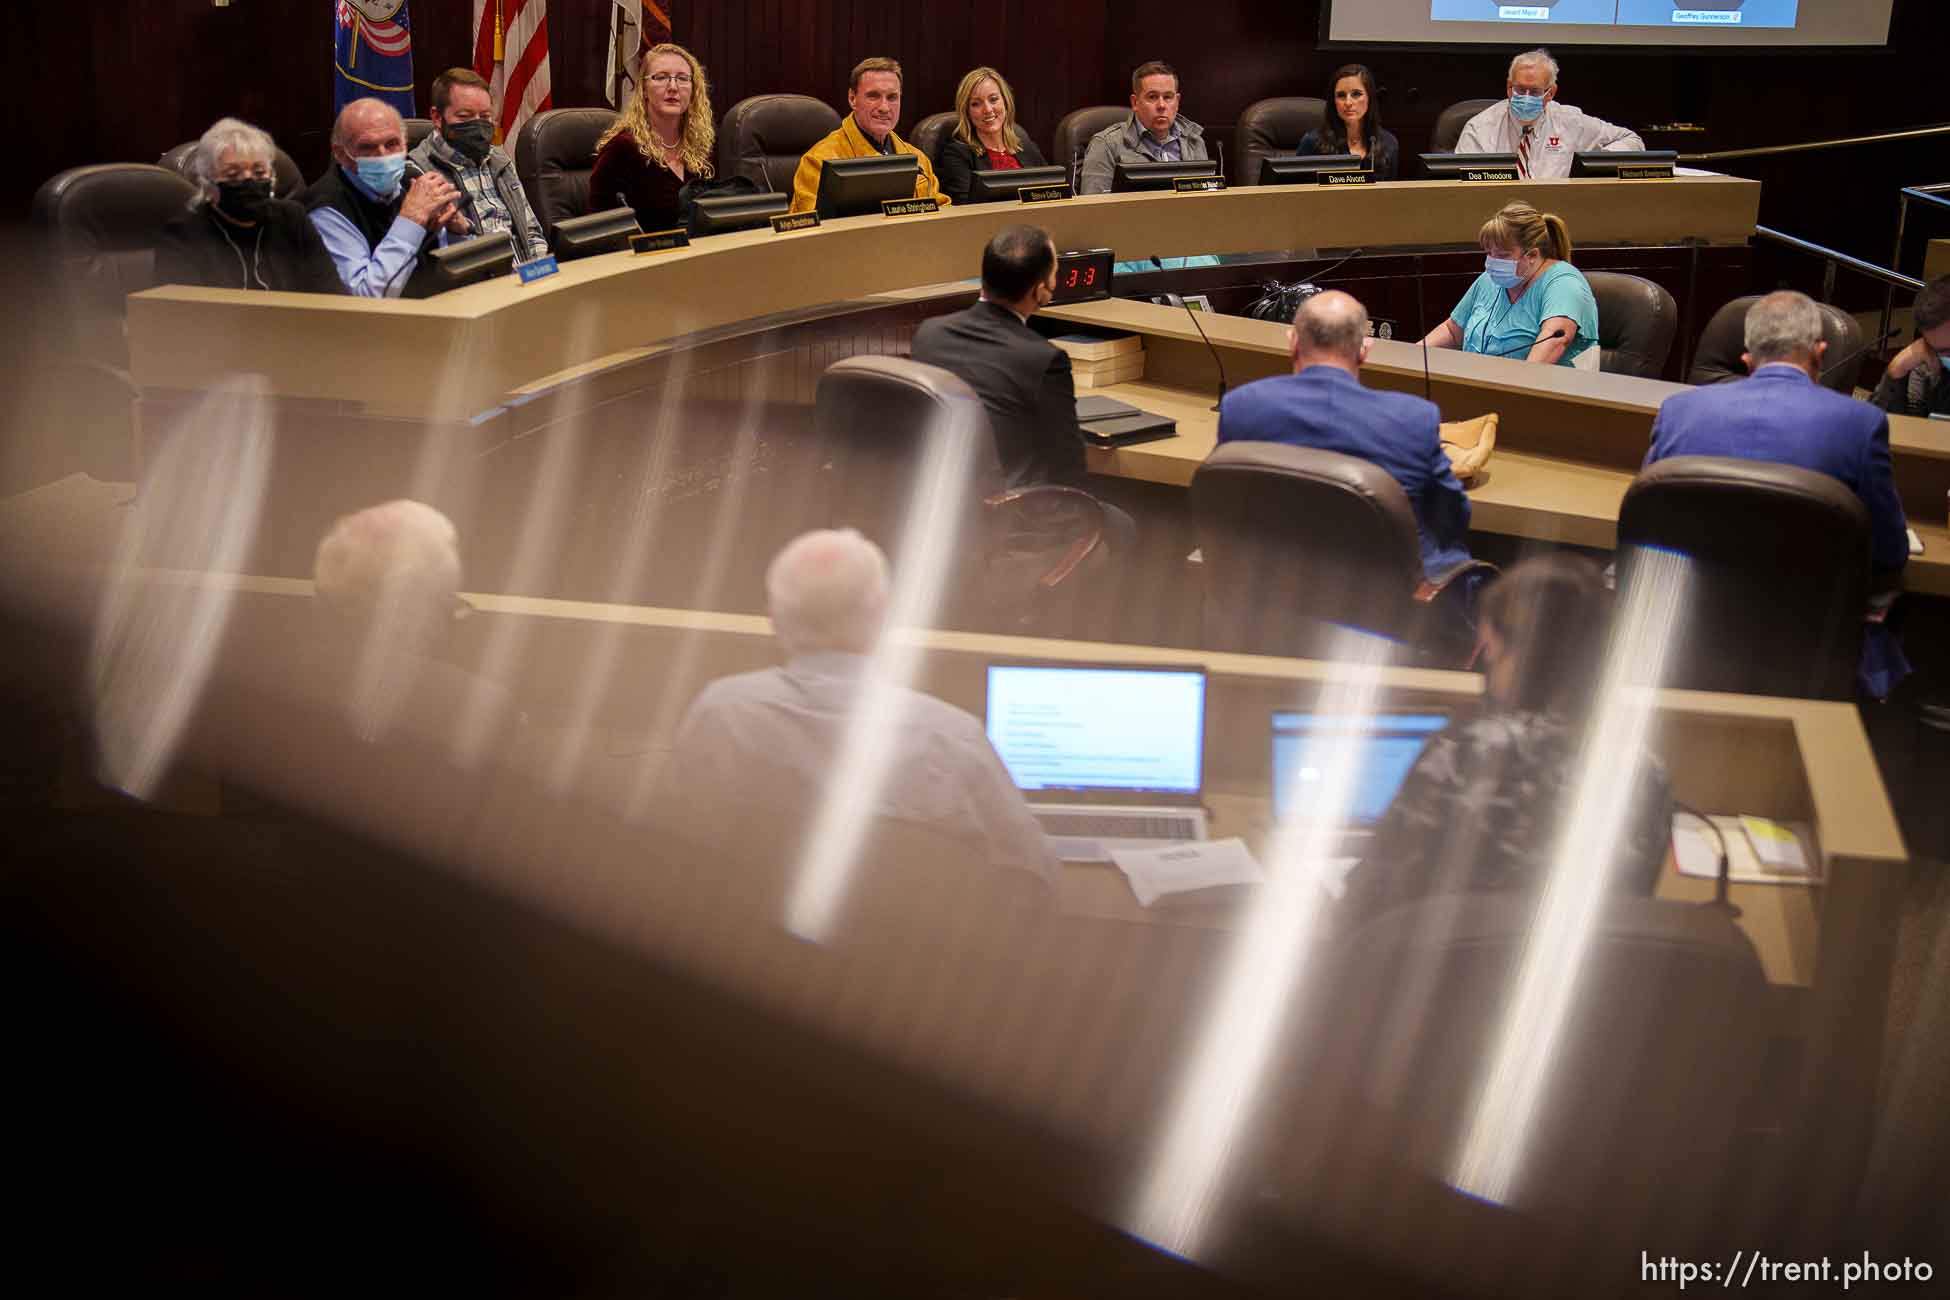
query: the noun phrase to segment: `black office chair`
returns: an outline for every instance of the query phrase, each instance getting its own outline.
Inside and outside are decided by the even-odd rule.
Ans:
[[[1458,580],[1473,572],[1495,573],[1494,566],[1473,560],[1435,582],[1424,580],[1415,516],[1402,489],[1388,473],[1366,460],[1327,451],[1263,442],[1233,442],[1219,446],[1193,475],[1190,496],[1204,574],[1204,644],[1208,649],[1305,657],[1331,655],[1349,628],[1398,642],[1391,658],[1413,659],[1425,654],[1458,659],[1467,652],[1470,630],[1457,608],[1457,596],[1440,599]]]
[[[1078,166],[1091,138],[1107,127],[1121,122],[1131,115],[1131,110],[1124,106],[1106,105],[1080,108],[1065,115],[1056,125],[1053,141],[1053,151],[1048,157],[1052,164],[1074,169]]]
[[[1653,1230],[1684,1239],[1724,1224],[1726,1180],[1778,1112],[1765,1105],[1765,1045],[1773,1027],[1768,984],[1752,945],[1727,914],[1714,908],[1622,896],[1604,901],[1570,971],[1576,989],[1561,1031],[1523,1064],[1543,1072],[1537,1102],[1513,1125],[1477,1131],[1483,1086],[1507,1036],[1542,1040],[1544,1025],[1510,1024],[1519,973],[1534,950],[1535,894],[1501,892],[1436,896],[1386,912],[1339,941],[1320,962],[1281,1058],[1307,1065],[1274,1082],[1264,1127],[1237,1146],[1256,1153],[1256,1183],[1268,1193],[1321,1207],[1344,1195],[1360,1159],[1377,1160],[1452,1184],[1476,1169],[1462,1159],[1472,1149],[1519,1156],[1507,1184],[1459,1187],[1553,1228],[1605,1240]]]
[[[1656,379],[1662,375],[1676,333],[1678,314],[1675,298],[1660,285],[1643,277],[1613,272],[1594,271],[1584,273],[1597,304],[1601,371]]]
[[[1698,386],[1743,378],[1750,372],[1741,358],[1745,351],[1744,328],[1747,313],[1762,296],[1749,295],[1732,300],[1715,312],[1702,334],[1686,382]],[[1855,367],[1850,358],[1859,361],[1863,341],[1861,331],[1853,317],[1830,304],[1818,303],[1824,340],[1829,344],[1823,362],[1828,368],[1819,380],[1824,387],[1852,396],[1855,385]]]
[[[553,246],[555,228],[559,223],[590,212],[589,184],[599,137],[616,122],[616,114],[608,109],[566,108],[544,111],[528,119],[517,134],[513,154],[518,178],[546,237]]]
[[[1327,105],[1323,99],[1311,97],[1278,97],[1259,100],[1247,107],[1238,120],[1232,154],[1233,184],[1257,185],[1263,159],[1292,155],[1304,134],[1322,126]]]
[[[802,157],[811,147],[840,126],[840,115],[823,101],[797,94],[770,94],[745,98],[728,109],[718,128],[718,175],[722,178],[742,175],[758,186],[761,192],[791,193],[795,174]]]
[[[905,133],[905,139],[927,156],[931,163],[937,163],[939,152],[944,142],[951,136],[956,124],[956,114],[952,112],[939,112],[927,116],[916,122],[911,131]]]
[[[1471,99],[1449,105],[1439,113],[1431,132],[1430,152],[1453,152],[1468,121],[1486,109],[1503,101],[1496,99]]]
[[[116,163],[79,167],[58,174],[40,186],[32,204],[32,219],[48,257],[49,280],[58,296],[59,319],[41,324],[58,342],[47,352],[67,374],[53,388],[62,394],[63,412],[81,469],[103,479],[125,479],[132,475],[130,405],[134,395],[124,328],[127,295],[154,287],[155,243],[162,225],[186,212],[197,193],[196,186],[173,170],[152,164]]]
[[[277,198],[301,200],[306,188],[306,183],[298,166],[288,153],[281,148],[275,148],[273,160],[274,179],[273,192]],[[161,155],[157,164],[190,178],[189,161],[198,141],[190,141],[173,147]]]
[[[1767,462],[1711,457],[1673,457],[1644,469],[1622,502],[1618,528],[1620,606],[1629,606],[1638,583],[1674,583],[1674,626],[1667,637],[1662,684],[1676,688],[1843,700],[1853,698],[1870,571],[1870,537],[1867,510],[1854,492],[1826,474]]]
[[[1005,490],[993,434],[980,401],[963,381],[946,370],[898,357],[859,354],[827,368],[816,389],[813,435],[800,453],[806,474],[796,495],[801,513],[784,530],[788,537],[811,527],[856,527],[883,547],[898,573],[906,527],[913,510],[958,528],[959,539],[943,592],[943,620],[1009,628],[1053,628],[1084,617],[1085,588],[1100,590],[1112,564],[1101,503],[1080,489],[1053,484]],[[930,484],[923,477],[943,438],[955,444],[951,455],[963,468]]]

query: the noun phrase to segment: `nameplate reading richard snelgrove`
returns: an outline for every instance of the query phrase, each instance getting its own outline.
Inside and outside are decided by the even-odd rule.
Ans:
[[[884,200],[881,205],[884,216],[891,217],[932,213],[938,211],[938,205],[932,198],[910,198],[907,199]]]
[[[1616,172],[1617,178],[1622,180],[1673,179],[1675,174],[1674,169],[1671,165],[1646,165],[1644,166],[1620,166]]]

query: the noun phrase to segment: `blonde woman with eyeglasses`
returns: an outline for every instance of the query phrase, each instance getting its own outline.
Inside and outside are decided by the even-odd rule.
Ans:
[[[678,44],[659,44],[646,51],[640,60],[638,90],[616,122],[599,140],[588,199],[592,212],[616,207],[627,201],[645,232],[672,229],[682,224],[680,193],[688,181],[712,176],[715,132],[706,74],[694,55]]]

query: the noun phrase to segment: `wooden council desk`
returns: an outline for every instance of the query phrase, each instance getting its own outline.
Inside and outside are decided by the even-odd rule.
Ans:
[[[1615,545],[1619,506],[1649,447],[1652,422],[1660,404],[1686,386],[1469,354],[1377,339],[1362,375],[1371,386],[1421,394],[1425,385],[1447,419],[1464,419],[1494,411],[1500,415],[1499,441],[1486,478],[1470,488],[1472,529],[1609,550]],[[1143,335],[1147,350],[1145,380],[1093,391],[1175,418],[1178,436],[1114,451],[1090,450],[1091,467],[1095,472],[1183,487],[1216,444],[1217,415],[1209,409],[1217,387],[1213,357],[1182,310],[1145,303],[1117,300],[1047,309],[1052,318]],[[1891,440],[1897,486],[1911,524],[1925,543],[1924,555],[1911,557],[1904,577],[1907,590],[1950,596],[1950,530],[1945,496],[1950,493],[1950,422],[1891,417]],[[1233,386],[1290,370],[1284,326],[1240,317],[1206,316],[1201,320]]]
[[[378,300],[169,286],[130,296],[128,328],[132,375],[144,391],[203,391],[238,373],[263,374],[273,397],[361,402],[367,415],[470,420],[539,380],[672,339],[772,314],[975,276],[984,244],[1002,227],[1029,219],[1047,228],[1063,248],[1108,247],[1124,258],[1265,252],[1293,248],[1467,244],[1488,215],[1519,198],[1564,216],[1579,241],[1744,243],[1754,228],[1761,186],[1738,178],[1711,176],[1655,181],[1577,180],[1474,184],[1420,181],[1349,187],[1241,187],[1214,194],[1141,194],[1094,196],[1041,205],[986,204],[903,218],[858,217],[783,236],[760,230],[713,237],[672,252],[643,256],[615,253],[566,264],[558,274],[525,287],[509,276],[423,300]]]

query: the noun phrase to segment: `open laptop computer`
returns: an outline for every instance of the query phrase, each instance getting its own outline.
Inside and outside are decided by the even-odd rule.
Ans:
[[[1206,676],[1198,669],[994,664],[988,670],[986,725],[989,739],[1063,860],[1104,861],[1112,848],[1157,848],[1164,844],[1207,838],[1207,819],[1201,804]]]
[[[1358,843],[1370,835],[1395,798],[1407,776],[1433,736],[1449,725],[1449,716],[1433,711],[1347,715],[1276,711],[1271,714],[1273,815],[1278,824],[1328,821],[1344,840]],[[1330,765],[1342,762],[1352,764],[1353,770],[1342,797],[1336,798]],[[1326,806],[1330,797],[1339,807]]]

